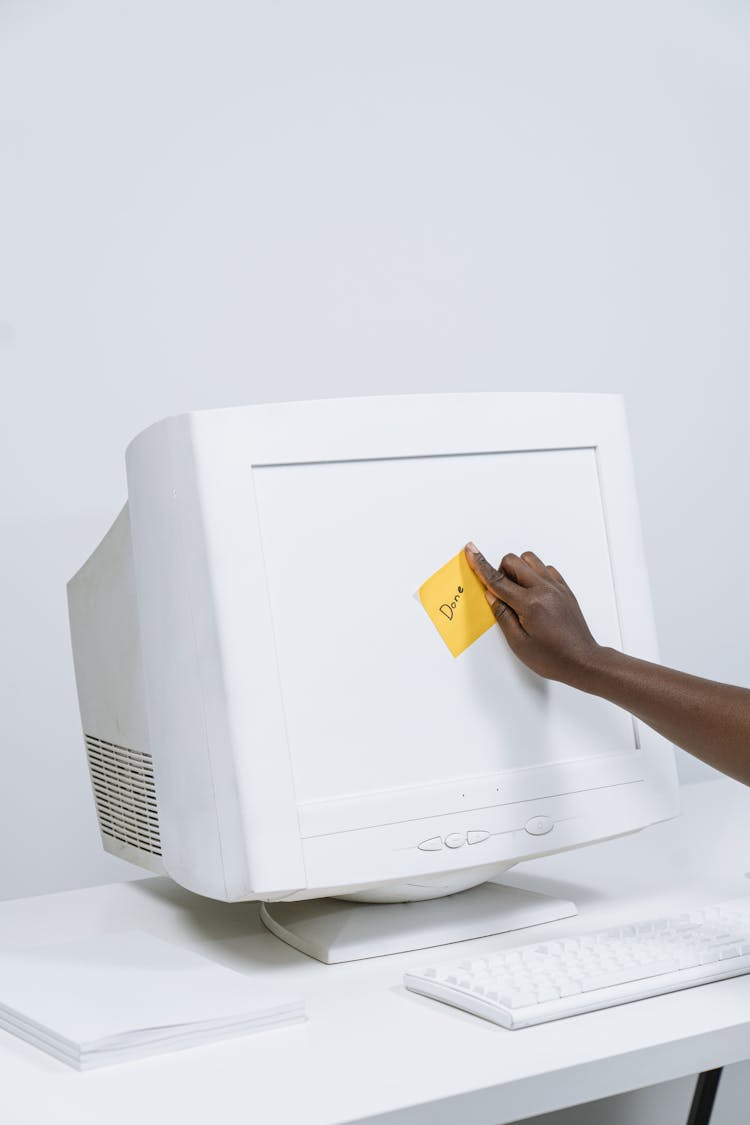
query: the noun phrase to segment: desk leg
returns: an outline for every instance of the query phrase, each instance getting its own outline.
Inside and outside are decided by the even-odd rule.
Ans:
[[[703,1072],[698,1075],[697,1081],[688,1119],[687,1125],[709,1125],[720,1078],[722,1073],[722,1067],[716,1069]]]

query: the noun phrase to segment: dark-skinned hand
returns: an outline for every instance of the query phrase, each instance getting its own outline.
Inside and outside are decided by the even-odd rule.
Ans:
[[[576,598],[560,573],[552,566],[545,565],[532,551],[505,555],[497,569],[492,566],[473,544],[469,542],[465,549],[467,559],[474,572],[485,586],[487,599],[511,650],[527,667],[543,677],[578,686],[596,660],[599,648],[588,627]]]

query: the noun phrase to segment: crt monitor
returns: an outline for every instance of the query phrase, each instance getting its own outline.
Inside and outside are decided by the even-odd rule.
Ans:
[[[202,895],[225,901],[262,900],[265,923],[309,952],[304,926],[358,927],[361,940],[379,927],[384,938],[420,911],[373,910],[370,904],[420,903],[438,927],[480,886],[523,860],[628,833],[675,814],[677,797],[673,750],[658,735],[612,704],[535,676],[513,657],[497,627],[454,659],[413,593],[470,539],[491,559],[530,548],[561,571],[577,594],[596,640],[654,661],[657,650],[623,403],[619,396],[487,393],[330,400],[200,411],[160,421],[138,436],[127,450],[128,501],[110,530],[69,584],[69,608],[82,724],[104,848]],[[484,930],[505,928],[497,905]]]

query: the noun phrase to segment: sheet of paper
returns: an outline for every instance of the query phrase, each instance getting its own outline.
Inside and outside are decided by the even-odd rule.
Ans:
[[[283,1018],[300,1018],[304,1013],[303,1001],[264,979],[248,976],[224,967],[199,954],[138,931],[126,931],[61,944],[6,953],[0,957],[0,1026],[24,1028],[40,1042],[55,1043],[63,1052],[75,1054],[96,1047],[117,1049],[134,1042],[142,1046],[171,1034],[196,1032],[197,1038],[224,1028],[274,1026]]]
[[[495,622],[495,617],[485,597],[485,587],[472,571],[463,549],[425,581],[419,589],[418,598],[438,632],[454,657],[458,656],[491,627]]]

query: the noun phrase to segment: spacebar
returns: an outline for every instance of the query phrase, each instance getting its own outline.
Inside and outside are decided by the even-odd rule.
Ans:
[[[648,979],[677,971],[680,967],[676,962],[670,960],[639,966],[633,966],[596,975],[579,978],[583,992],[587,992]]]

